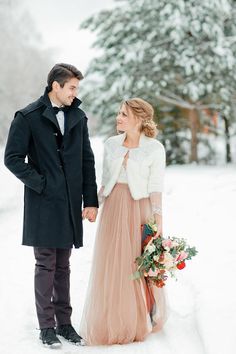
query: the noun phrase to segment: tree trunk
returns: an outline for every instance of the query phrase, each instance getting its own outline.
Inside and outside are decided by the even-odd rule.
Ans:
[[[197,132],[198,134],[199,120],[199,115],[197,110],[195,109],[193,109],[189,111],[189,118],[191,134],[191,150],[189,162],[197,162],[198,164],[198,153],[197,149],[198,141]]]
[[[231,152],[230,139],[229,127],[229,123],[228,119],[224,116],[222,116],[224,122],[225,128],[225,135],[226,151],[226,163],[228,163],[232,162]]]

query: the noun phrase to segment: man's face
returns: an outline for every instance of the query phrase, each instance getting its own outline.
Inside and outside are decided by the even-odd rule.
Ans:
[[[79,80],[76,78],[72,78],[67,82],[66,82],[62,88],[59,84],[60,83],[54,82],[53,88],[57,99],[60,103],[61,105],[65,105],[70,106],[77,95],[78,94]]]

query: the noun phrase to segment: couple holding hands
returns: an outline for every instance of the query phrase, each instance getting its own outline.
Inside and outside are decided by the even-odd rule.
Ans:
[[[5,153],[5,166],[24,183],[24,200],[23,245],[33,246],[35,261],[35,302],[42,343],[53,348],[62,346],[59,336],[77,345],[98,345],[121,344],[144,340],[149,333],[161,330],[166,319],[166,310],[164,289],[149,285],[144,279],[133,280],[131,276],[136,267],[134,261],[141,253],[141,225],[153,215],[158,225],[157,237],[162,233],[162,196],[165,165],[165,151],[163,145],[155,139],[157,131],[153,118],[154,114],[153,107],[141,98],[132,98],[121,103],[116,117],[117,135],[111,137],[105,141],[101,187],[97,195],[97,188],[93,152],[90,145],[86,114],[80,107],[81,101],[77,98],[78,88],[83,76],[79,70],[72,65],[61,63],[54,66],[48,74],[47,86],[43,95],[39,99],[16,112],[10,128]],[[92,265],[82,317],[77,332],[71,324],[70,281],[70,256],[73,247],[78,248],[83,246],[83,218],[95,223],[99,205],[101,209],[97,229]]]

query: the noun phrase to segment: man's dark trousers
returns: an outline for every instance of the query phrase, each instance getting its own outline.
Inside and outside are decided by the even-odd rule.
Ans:
[[[47,248],[42,248],[34,247],[34,252],[36,261],[35,270],[35,293],[36,307],[39,324],[40,329],[54,327],[56,325],[71,324],[71,318],[72,308],[70,304],[70,267],[69,260],[71,253],[71,249]]]

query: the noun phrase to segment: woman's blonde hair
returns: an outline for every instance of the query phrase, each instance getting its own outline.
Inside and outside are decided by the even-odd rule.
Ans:
[[[141,132],[144,132],[145,135],[153,138],[157,136],[158,132],[156,123],[154,121],[154,110],[151,104],[150,104],[146,101],[140,98],[132,98],[125,101],[124,102],[127,108],[131,110],[131,111],[135,116],[141,120]]]

